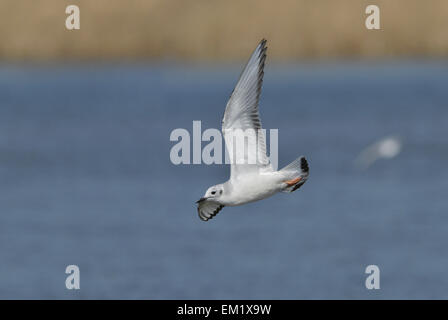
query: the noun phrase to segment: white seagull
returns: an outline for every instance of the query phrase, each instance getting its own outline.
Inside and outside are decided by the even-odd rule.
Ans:
[[[227,182],[210,187],[202,198],[197,201],[198,207],[198,213],[201,220],[206,221],[212,218],[225,206],[236,206],[266,198],[280,191],[285,192],[293,192],[302,186],[308,179],[309,169],[307,161],[304,157],[300,157],[279,171],[274,171],[266,154],[266,147],[264,134],[261,130],[261,125],[258,108],[259,98],[261,91],[266,55],[266,40],[263,39],[256,48],[243,71],[235,88],[227,104],[222,123],[222,130],[231,163],[231,173],[230,178]],[[234,132],[244,132],[244,136],[247,138],[248,150],[242,151],[235,147],[234,138],[240,134]],[[251,159],[256,159],[254,163]]]
[[[366,169],[368,168],[379,159],[391,159],[395,157],[400,154],[402,147],[402,141],[400,137],[396,136],[388,136],[367,147],[359,154],[355,160],[355,164],[358,168],[362,169]]]

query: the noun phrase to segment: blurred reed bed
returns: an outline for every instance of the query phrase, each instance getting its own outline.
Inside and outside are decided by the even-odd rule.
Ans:
[[[1,0],[0,5],[0,60],[7,61],[99,60],[135,60],[158,59],[195,60],[243,60],[261,38],[267,38],[271,57],[278,60],[381,57],[448,57],[448,0],[367,0],[283,0],[279,1],[265,0],[66,0]],[[81,30],[69,31],[65,29],[65,7],[71,4],[79,5],[81,13]],[[366,16],[365,9],[368,4],[377,4],[381,11],[381,30],[367,30],[364,25]]]

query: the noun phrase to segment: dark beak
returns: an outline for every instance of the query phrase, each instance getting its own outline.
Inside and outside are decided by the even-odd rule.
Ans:
[[[202,202],[208,199],[207,198],[203,197],[197,201],[196,202],[197,204]]]

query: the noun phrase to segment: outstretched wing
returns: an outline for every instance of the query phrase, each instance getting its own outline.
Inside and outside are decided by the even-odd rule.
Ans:
[[[198,203],[198,213],[201,220],[206,221],[213,218],[224,206],[217,202],[210,200],[205,200]]]
[[[273,171],[266,153],[266,146],[264,134],[261,130],[262,128],[258,108],[259,99],[262,85],[266,55],[266,40],[263,39],[256,48],[243,71],[235,88],[227,104],[222,123],[222,128],[231,166],[231,179],[238,179],[238,176],[249,173],[258,172],[261,170]]]

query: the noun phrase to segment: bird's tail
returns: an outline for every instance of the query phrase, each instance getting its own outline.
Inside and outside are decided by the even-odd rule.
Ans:
[[[285,178],[283,192],[292,192],[296,190],[302,186],[307,180],[309,175],[309,168],[308,163],[305,157],[299,157],[288,165],[281,169],[279,172],[283,174]]]

